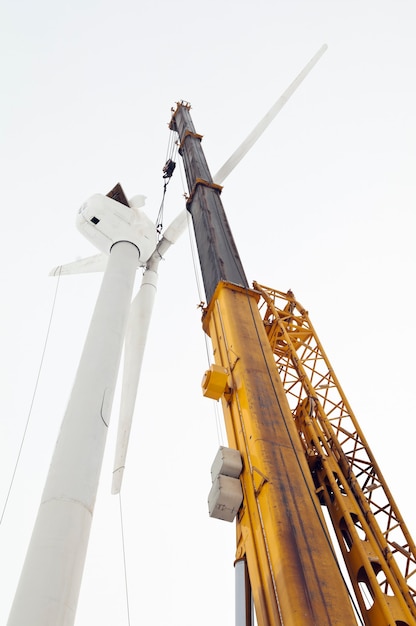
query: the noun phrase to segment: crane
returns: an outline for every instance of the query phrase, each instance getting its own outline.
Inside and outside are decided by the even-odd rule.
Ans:
[[[178,102],[169,126],[176,131],[189,189],[187,208],[191,214],[207,303],[203,310],[202,326],[212,341],[214,361],[203,380],[204,395],[221,400],[230,450],[238,452],[242,465],[236,470],[220,469],[230,463],[227,459],[220,461],[219,475],[235,481],[237,497],[221,500],[221,491],[233,490],[224,482],[218,488],[214,508],[232,510],[237,519],[236,562],[242,564],[242,579],[250,586],[259,626],[322,624],[347,626],[357,623],[357,613],[368,626],[414,626],[416,622],[416,552],[415,545],[305,310],[291,292],[285,293],[255,283],[250,288],[221,200],[221,187],[213,181],[201,145],[201,139],[192,122],[189,102]],[[322,508],[327,511],[348,572],[358,609],[354,612]],[[245,623],[250,624],[250,612],[243,609]],[[245,607],[249,594],[243,594]],[[241,484],[241,502],[237,496]]]

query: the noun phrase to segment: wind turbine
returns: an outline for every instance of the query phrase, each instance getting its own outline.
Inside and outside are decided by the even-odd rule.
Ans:
[[[166,230],[158,244],[156,227],[140,208],[144,205],[144,196],[137,196],[129,201],[118,184],[107,196],[96,194],[83,204],[78,213],[77,224],[80,231],[100,250],[101,254],[56,269],[52,272],[64,274],[104,270],[104,276],[50,467],[33,532],[7,626],[21,626],[29,623],[33,626],[72,626],[74,621],[105,444],[123,344],[125,340],[125,359],[119,428],[116,449],[112,491],[116,494],[120,491],[140,372],[156,291],[159,261],[177,240],[187,225],[186,211],[182,212]],[[257,140],[328,48],[323,45],[261,121],[214,177],[214,183],[221,184]],[[131,303],[135,275],[138,267],[144,268],[142,283],[137,295]]]

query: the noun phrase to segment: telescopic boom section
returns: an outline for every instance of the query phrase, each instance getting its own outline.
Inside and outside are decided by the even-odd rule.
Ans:
[[[257,305],[259,294],[248,287],[244,272],[220,199],[220,190],[212,182],[201,147],[200,137],[196,134],[190,118],[189,105],[180,103],[173,115],[170,127],[179,133],[180,148],[191,193],[187,206],[192,216],[208,305],[205,311],[203,325],[212,340],[216,363],[228,371],[227,384],[221,397],[229,445],[240,452],[243,462],[241,481],[244,498],[237,520],[237,559],[246,559],[259,626],[309,626],[313,624],[337,626],[351,626],[357,624],[327,530],[311,475]]]
[[[186,103],[179,103],[170,123],[170,128],[178,133],[180,140],[179,152],[183,159],[190,196],[187,207],[192,216],[206,298],[209,303],[218,283],[223,280],[232,282],[248,288],[248,284],[242,264],[221,202],[220,195],[222,187],[213,182],[201,145],[202,136],[196,133],[190,114],[190,106]]]

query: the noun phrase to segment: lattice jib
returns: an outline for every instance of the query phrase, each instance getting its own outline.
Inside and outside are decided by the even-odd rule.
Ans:
[[[294,419],[300,406],[308,399],[312,400],[317,423],[326,440],[326,446],[333,451],[339,466],[352,490],[359,505],[367,519],[374,520],[371,525],[387,561],[389,551],[393,555],[412,597],[416,597],[416,552],[415,545],[405,525],[377,464],[315,332],[307,312],[296,300],[292,292],[283,293],[254,283],[254,288],[261,293],[259,307],[274,355],[276,364]],[[324,454],[321,448],[315,454]]]

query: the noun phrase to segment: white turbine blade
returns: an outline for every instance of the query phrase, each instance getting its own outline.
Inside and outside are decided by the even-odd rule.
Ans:
[[[104,254],[98,254],[93,256],[77,260],[73,262],[53,268],[49,274],[50,276],[61,275],[65,275],[104,271],[108,260],[108,256]]]
[[[147,263],[147,268],[144,273],[140,289],[132,303],[125,342],[124,366],[119,424],[117,439],[113,474],[112,489],[112,494],[118,494],[121,489],[132,422],[141,370],[149,327],[157,288],[158,272],[158,266],[163,254],[174,244],[186,228],[187,220],[187,211],[183,210],[173,221],[166,230],[156,249]]]
[[[119,425],[116,448],[112,487],[112,494],[120,493],[123,476],[133,416],[147,336],[156,293],[158,265],[163,255],[177,240],[187,226],[187,211],[183,210],[175,219],[166,230],[162,238],[148,261],[139,292],[132,303],[128,327],[126,334],[124,367]],[[213,179],[217,184],[221,184],[242,159],[269,125],[293,93],[327,49],[325,44],[316,54],[240,146],[226,162]]]
[[[124,365],[119,424],[113,473],[112,494],[120,493],[124,470],[138,386],[145,348],[157,287],[158,275],[156,269],[147,269],[144,274],[139,292],[132,303],[125,340]]]
[[[256,126],[244,141],[224,164],[213,178],[214,182],[221,185],[225,179],[239,163],[259,138],[280,111],[288,100],[318,61],[327,49],[327,45],[325,43],[295,79],[275,103],[268,112]]]
[[[126,333],[123,383],[122,387],[120,417],[113,474],[112,493],[118,494],[121,488],[130,433],[147,336],[156,293],[158,266],[163,254],[175,243],[186,227],[187,221],[187,211],[183,210],[175,219],[166,230],[163,236],[149,260],[147,266],[139,292],[132,304],[128,328]],[[221,168],[213,180],[220,185],[242,159],[270,124],[287,101],[327,49],[325,44],[316,54],[239,147]]]

